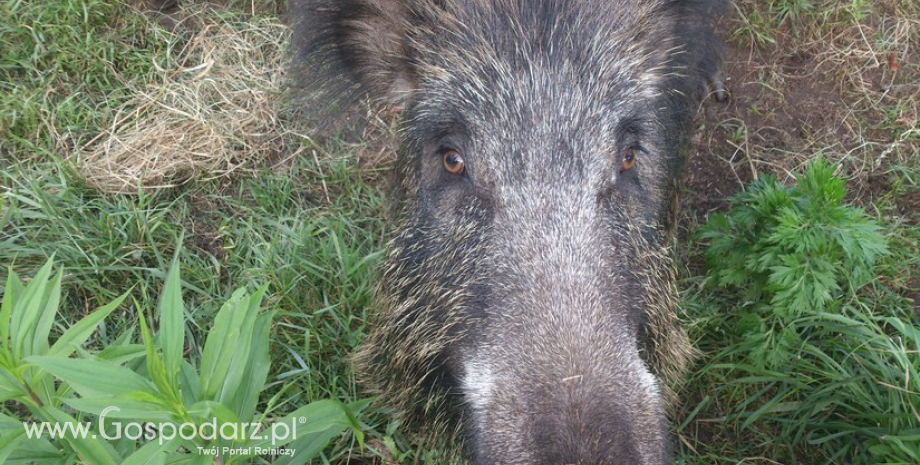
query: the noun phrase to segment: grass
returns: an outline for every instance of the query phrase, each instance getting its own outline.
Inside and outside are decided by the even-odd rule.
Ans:
[[[186,26],[170,30],[128,3],[108,0],[0,0],[0,284],[8,267],[28,278],[51,256],[64,267],[62,321],[52,329],[53,337],[100,305],[133,287],[129,300],[106,321],[92,344],[106,348],[156,306],[173,255],[179,252],[190,352],[202,346],[216,312],[236,287],[268,285],[265,306],[276,312],[270,335],[272,367],[263,401],[284,412],[330,396],[347,402],[361,398],[345,358],[362,339],[377,264],[387,235],[383,181],[387,168],[375,148],[332,140],[321,145],[304,138],[288,114],[272,109],[267,138],[230,137],[227,176],[204,176],[189,169],[164,182],[183,185],[168,189],[149,189],[142,178],[105,193],[76,161],[99,146],[87,142],[110,140],[118,121],[145,122],[143,117],[124,121],[124,115],[155,101],[191,114],[183,99],[163,100],[158,92],[195,82],[195,74],[174,80],[176,69],[196,69],[210,50],[195,42],[205,25],[233,34],[277,32],[280,1],[233,1],[216,13],[189,0]],[[819,153],[832,162],[849,183],[848,201],[861,206],[884,225],[891,254],[876,265],[876,280],[840,306],[839,317],[803,320],[813,335],[797,366],[810,374],[800,378],[744,364],[743,341],[736,330],[739,293],[713,287],[700,266],[706,243],[694,238],[680,251],[689,272],[683,282],[687,324],[704,354],[681,396],[686,401],[677,417],[680,463],[867,463],[895,456],[910,464],[914,423],[896,423],[915,414],[917,335],[913,330],[920,278],[920,133],[918,129],[920,58],[920,8],[915,1],[736,0],[724,28],[732,51],[726,66],[733,103],[706,118],[699,155],[719,162],[714,178],[729,178],[733,190],[765,172],[785,182]],[[370,409],[360,417],[375,451],[403,458],[402,463],[427,462],[409,448],[382,411]],[[376,453],[357,447],[351,435],[342,435],[327,449],[323,463],[374,463]],[[690,209],[684,222],[688,237],[704,222],[706,211]],[[280,40],[265,41],[263,66],[273,66]],[[262,82],[260,101],[278,95],[274,75]],[[182,132],[167,124],[156,140],[171,142]],[[820,344],[821,337],[864,342],[856,346]],[[3,404],[0,414],[20,413],[16,405]],[[798,94],[795,89],[809,82],[821,84]],[[889,428],[848,428],[874,422]],[[833,100],[834,107],[817,105],[818,100]],[[221,123],[212,113],[201,120]],[[830,409],[836,398],[850,399]],[[235,158],[242,152],[258,157]]]
[[[816,158],[794,188],[787,190],[768,177],[750,185],[747,191],[734,198],[728,215],[712,216],[698,237],[712,263],[705,278],[693,278],[695,289],[685,298],[700,348],[707,354],[690,383],[692,401],[681,428],[685,445],[701,463],[730,462],[740,457],[766,457],[785,463],[913,463],[920,459],[920,418],[915,407],[920,404],[920,334],[915,327],[918,317],[911,302],[896,292],[905,287],[888,279],[910,274],[916,266],[917,229],[895,224],[888,226],[889,237],[882,237],[874,224],[860,210],[839,203],[844,194],[839,180],[831,178],[823,161]],[[716,456],[698,451],[731,440],[738,441]],[[893,244],[894,256],[888,256],[886,244]],[[793,270],[800,275],[794,280],[787,279]],[[833,271],[813,265],[822,263]]]
[[[720,268],[700,265],[711,240],[694,235],[711,216],[690,211],[685,225],[691,238],[683,254],[689,270],[683,284],[688,327],[704,354],[681,396],[686,400],[678,417],[682,463],[919,463],[920,420],[915,407],[920,404],[920,387],[915,383],[920,360],[916,329],[920,315],[917,294],[920,265],[920,216],[917,212],[917,176],[920,171],[920,147],[918,143],[918,62],[915,50],[920,43],[920,7],[915,2],[733,1],[737,14],[726,26],[733,51],[728,54],[725,72],[733,78],[733,101],[713,118],[718,122],[703,128],[704,153],[720,156],[722,169],[738,178],[720,191],[731,194],[748,181],[772,174],[788,185],[816,155],[831,160],[838,174],[848,180],[846,201],[860,206],[882,223],[891,255],[875,264],[873,279],[850,298],[836,298],[832,310],[786,322],[806,337],[783,349],[787,356],[773,358],[780,366],[763,366],[764,360],[751,360],[763,332],[746,333],[760,300],[746,288],[728,292],[716,286]]]
[[[0,41],[4,46],[0,58],[0,91],[5,97],[0,100],[0,146],[6,159],[24,159],[19,154],[23,152],[54,153],[55,149],[76,143],[91,135],[114,103],[129,97],[122,83],[127,76],[142,82],[152,78],[154,70],[152,58],[163,56],[161,34],[140,17],[128,13],[128,8],[119,2],[73,0],[46,2],[3,1],[0,5],[0,14],[4,19],[0,27]]]
[[[359,146],[332,144],[333,154],[290,132],[282,137],[304,154],[255,152],[262,157],[232,178],[216,176],[181,189],[151,190],[138,186],[130,195],[113,195],[93,189],[71,157],[77,149],[106,131],[123,116],[116,110],[138,108],[137,91],[161,89],[163,80],[177,66],[194,64],[196,31],[165,30],[138,10],[119,2],[57,0],[39,3],[0,1],[0,87],[0,278],[5,282],[7,266],[28,277],[51,255],[65,269],[62,320],[51,333],[58,334],[93,309],[133,287],[129,302],[102,326],[95,345],[105,348],[131,327],[136,331],[139,311],[151,312],[159,295],[171,257],[179,250],[186,304],[190,348],[201,347],[216,311],[238,285],[268,285],[266,306],[276,312],[271,334],[272,370],[263,399],[282,411],[291,411],[314,400],[333,398],[345,401],[359,399],[346,358],[360,339],[383,237],[383,203],[378,170],[354,165]],[[265,53],[277,58],[281,52],[274,4],[246,2],[245,8],[215,12],[193,4],[190,30],[197,20],[212,25],[211,31],[244,31],[253,35],[275,33],[274,42],[265,42]],[[354,455],[350,434],[326,451],[330,461],[342,454]],[[277,82],[269,82],[257,91],[278,92]],[[4,404],[1,413],[16,413],[16,406]],[[276,143],[259,149],[281,150]],[[270,72],[280,72],[278,62]]]
[[[0,237],[0,262],[27,276],[47,257],[53,256],[66,267],[64,318],[72,321],[135,285],[134,302],[102,329],[101,346],[137,323],[137,312],[142,308],[149,312],[157,298],[169,261],[181,243],[180,256],[192,340],[204,340],[216,311],[236,285],[248,283],[252,287],[268,284],[268,307],[276,311],[272,350],[274,372],[270,373],[268,395],[279,394],[288,411],[313,400],[331,398],[355,400],[359,398],[345,359],[360,339],[372,286],[373,270],[380,253],[382,196],[358,174],[346,169],[344,158],[323,162],[328,176],[315,178],[313,162],[301,161],[283,173],[249,178],[229,187],[213,182],[179,194],[164,191],[130,196],[104,196],[84,187],[69,185],[64,165],[51,166],[47,176],[13,180],[4,196],[3,233]],[[327,201],[323,196],[323,186],[340,194]]]

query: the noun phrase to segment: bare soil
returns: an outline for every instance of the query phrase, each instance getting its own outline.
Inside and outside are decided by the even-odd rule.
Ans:
[[[885,171],[887,167],[918,156],[918,147],[897,140],[897,132],[918,128],[916,105],[904,105],[893,124],[884,113],[920,97],[920,58],[915,51],[881,53],[867,44],[865,51],[853,45],[868,42],[859,38],[873,32],[874,26],[870,24],[828,33],[829,42],[810,40],[796,33],[795,25],[788,25],[774,32],[775,43],[750,48],[726,44],[723,55],[723,73],[731,97],[726,104],[708,100],[702,108],[699,129],[688,159],[683,204],[686,211],[700,215],[725,207],[724,199],[760,173],[770,173],[787,182],[818,152],[839,165],[840,174],[848,178],[849,200],[861,205],[871,205],[892,192]],[[919,194],[908,191],[892,199],[902,213],[916,222],[920,222],[916,214]],[[723,29],[722,37],[728,37],[731,29],[740,25],[731,20]]]
[[[702,108],[700,125],[687,161],[683,207],[691,212],[704,214],[725,208],[727,198],[739,190],[761,172],[774,172],[786,169],[785,158],[809,149],[819,141],[844,139],[842,113],[847,108],[844,100],[835,89],[830,77],[816,71],[818,66],[812,58],[800,53],[786,57],[780,45],[764,52],[749,52],[727,44],[724,51],[723,72],[730,95],[727,103],[709,99]],[[763,79],[764,73],[779,73],[784,86],[777,88]]]

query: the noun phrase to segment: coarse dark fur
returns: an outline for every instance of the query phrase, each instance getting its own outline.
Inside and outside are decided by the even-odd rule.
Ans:
[[[295,84],[315,112],[326,117],[365,97],[402,111],[401,147],[395,169],[394,203],[399,221],[376,297],[377,321],[355,358],[364,386],[394,407],[412,428],[430,437],[461,431],[468,459],[475,464],[663,464],[669,461],[665,406],[670,396],[668,386],[681,377],[694,352],[675,315],[673,271],[666,244],[672,221],[674,187],[691,123],[708,79],[719,74],[712,30],[713,5],[703,0],[320,0],[298,2],[292,10]],[[462,175],[445,170],[442,158],[448,153],[460,154],[466,166]],[[623,155],[638,154],[636,166],[624,170]]]

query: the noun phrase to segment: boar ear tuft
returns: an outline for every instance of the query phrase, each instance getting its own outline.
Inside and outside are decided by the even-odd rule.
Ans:
[[[407,31],[409,13],[404,3],[396,0],[293,0],[289,15],[292,28],[291,53],[291,84],[298,97],[305,99],[307,104],[340,111],[357,101],[369,96],[381,105],[402,108],[415,86],[415,77],[410,62]]]

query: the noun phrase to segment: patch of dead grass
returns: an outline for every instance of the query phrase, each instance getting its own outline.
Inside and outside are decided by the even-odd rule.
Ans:
[[[138,188],[151,189],[175,186],[191,179],[221,177],[269,158],[283,149],[285,129],[281,118],[279,101],[283,80],[283,50],[287,34],[285,26],[274,20],[253,18],[246,22],[223,20],[209,6],[193,6],[196,10],[187,15],[197,30],[177,53],[174,66],[156,66],[161,75],[159,82],[143,85],[128,81],[136,96],[116,112],[110,127],[74,153],[75,164],[90,185],[108,192],[136,192]]]

